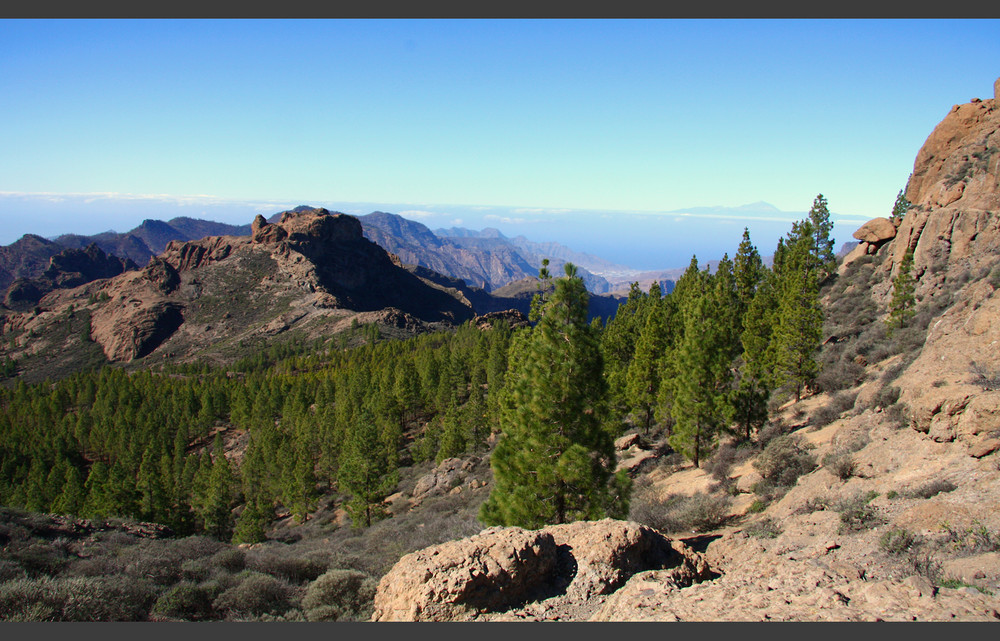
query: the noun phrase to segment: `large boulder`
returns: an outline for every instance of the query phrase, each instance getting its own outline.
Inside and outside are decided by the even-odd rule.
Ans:
[[[404,556],[380,582],[376,594],[373,621],[449,621],[474,620],[488,614],[509,611],[531,602],[559,597],[579,601],[614,592],[636,573],[656,569],[670,569],[678,584],[687,585],[709,577],[711,572],[703,558],[679,541],[671,541],[653,529],[633,522],[606,519],[601,521],[563,524],[532,531],[514,527],[490,528],[472,537],[435,546]]]
[[[879,217],[871,220],[866,223],[853,233],[853,237],[857,240],[871,244],[880,244],[894,238],[896,234],[896,226],[887,218]]]
[[[557,566],[559,549],[551,533],[540,531],[531,531],[518,528],[490,528],[476,536],[435,546],[406,555],[380,580],[374,602],[373,621],[446,621],[469,620],[481,612],[504,610],[520,605],[531,599]]]

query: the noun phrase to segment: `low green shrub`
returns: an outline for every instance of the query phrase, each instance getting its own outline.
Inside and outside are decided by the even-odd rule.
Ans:
[[[277,616],[283,614],[291,608],[295,590],[287,582],[269,575],[247,570],[237,576],[241,579],[239,583],[221,593],[212,603],[212,608],[229,620],[251,620],[266,614]]]
[[[815,457],[807,450],[811,447],[803,444],[797,437],[790,435],[783,435],[773,439],[753,462],[753,466],[761,475],[765,481],[775,486],[790,487],[795,485],[799,477],[814,470],[817,466]]]
[[[907,530],[902,528],[893,528],[884,532],[879,539],[879,544],[882,550],[891,555],[900,555],[906,552],[917,543],[917,539],[915,535]]]
[[[856,464],[851,453],[842,449],[837,449],[825,455],[822,460],[822,465],[840,479],[845,481],[852,477],[856,469]]]
[[[839,502],[832,507],[840,513],[841,524],[838,533],[856,533],[871,529],[885,523],[882,518],[869,503],[878,496],[877,492],[871,491],[865,494],[858,494]]]
[[[152,614],[165,618],[195,621],[199,621],[212,618],[213,614],[212,604],[213,596],[210,590],[189,582],[181,582],[160,595],[152,609]]]
[[[374,597],[377,581],[368,575],[355,570],[345,569],[334,569],[328,571],[309,585],[302,601],[302,608],[308,621],[358,621],[369,620],[372,614]]]

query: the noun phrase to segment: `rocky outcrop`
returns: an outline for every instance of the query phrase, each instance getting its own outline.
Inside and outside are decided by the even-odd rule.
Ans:
[[[34,279],[41,275],[52,257],[64,249],[61,245],[34,234],[27,234],[8,246],[0,246],[0,290],[6,290],[16,279]]]
[[[506,322],[513,329],[517,329],[530,326],[529,320],[521,311],[514,309],[492,312],[477,316],[472,319],[472,324],[482,331],[493,329],[499,322]]]
[[[111,278],[129,270],[137,269],[137,265],[129,259],[108,255],[95,244],[91,244],[84,249],[64,249],[50,258],[48,266],[37,278],[17,280],[9,287],[4,300],[5,305],[13,309],[25,309],[38,303],[45,294],[57,289],[68,289],[101,279]]]
[[[879,218],[870,220],[853,233],[853,237],[858,240],[868,244],[877,246],[895,237],[896,231],[895,225],[887,218]]]
[[[517,617],[515,610],[529,603],[556,600],[562,603],[581,601],[612,592],[636,573],[653,569],[668,569],[679,586],[707,579],[712,574],[703,559],[681,543],[667,539],[651,528],[630,522],[607,519],[601,521],[564,524],[531,531],[513,527],[490,528],[472,537],[435,546],[404,556],[380,581],[376,594],[373,621],[454,621],[479,619],[498,612]]]

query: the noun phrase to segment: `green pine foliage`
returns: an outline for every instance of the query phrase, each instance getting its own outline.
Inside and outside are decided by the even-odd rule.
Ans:
[[[377,446],[379,437],[377,426],[369,411],[365,409],[360,413],[358,421],[352,426],[341,459],[338,477],[338,486],[341,492],[350,496],[346,506],[347,510],[351,517],[354,527],[369,527],[372,522],[386,515],[385,498],[393,492],[398,482],[398,469],[383,448]]]
[[[729,301],[719,295],[723,292],[730,294],[725,274],[717,281],[706,271],[696,271],[697,261],[693,257],[690,269],[676,285],[684,297],[678,301],[678,314],[683,330],[671,355],[673,376],[668,383],[672,393],[670,413],[674,421],[673,430],[668,442],[676,451],[680,452],[698,466],[711,450],[728,414],[727,396],[731,380],[730,367],[733,347],[731,318],[721,307]]]
[[[636,342],[634,355],[626,373],[626,397],[630,402],[631,407],[637,411],[644,433],[648,434],[653,423],[659,389],[662,379],[660,368],[663,354],[667,348],[668,330],[666,322],[664,305],[660,299],[658,283],[654,283],[649,298],[649,308],[644,326]]]
[[[912,206],[912,205],[905,195],[904,190],[900,190],[898,193],[891,212],[890,219],[894,222],[902,220]]]
[[[777,313],[772,338],[775,382],[779,385],[787,384],[794,388],[796,400],[800,400],[804,388],[813,381],[820,371],[816,356],[820,345],[822,326],[822,312],[819,300],[819,278],[817,274],[824,268],[816,250],[815,241],[816,236],[811,221],[795,223],[787,239],[780,269],[777,273]]]
[[[813,242],[814,246],[813,251],[818,261],[817,279],[821,282],[836,271],[837,264],[834,249],[835,240],[829,236],[833,229],[833,223],[830,219],[827,199],[820,193],[815,199],[809,213],[808,222],[812,225]]]
[[[603,360],[594,328],[586,322],[588,294],[572,263],[565,264],[566,277],[557,280],[549,301],[544,303],[538,324],[512,347],[508,391],[502,405],[501,420],[502,435],[490,459],[494,477],[494,488],[479,512],[483,523],[537,528],[548,524],[624,516],[628,511],[628,484],[625,475],[613,475],[615,456],[611,434],[605,428],[607,387],[603,374]]]
[[[901,329],[908,324],[915,314],[915,289],[916,283],[912,273],[913,267],[913,248],[905,252],[896,276],[893,280],[893,293],[889,308],[889,317],[887,321],[887,334],[891,335],[894,330]]]

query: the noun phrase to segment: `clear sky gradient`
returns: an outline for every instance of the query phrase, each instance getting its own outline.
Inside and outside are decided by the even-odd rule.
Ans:
[[[637,249],[605,257],[643,268],[683,266],[695,248],[706,260],[734,250],[745,223],[766,255],[782,231],[737,214],[726,219],[663,213],[700,207],[736,207],[764,200],[783,212],[805,212],[818,192],[825,194],[838,221],[838,243],[848,240],[858,221],[888,214],[924,140],[954,104],[992,96],[992,84],[1000,73],[1000,20],[112,20],[0,20],[0,245],[31,232],[47,236],[129,229],[144,219],[186,215],[238,222],[300,204],[354,204],[360,214],[368,203],[420,220],[432,228],[492,226],[539,241],[555,240],[592,253],[628,243],[632,228]],[[670,239],[650,238],[652,220]]]

